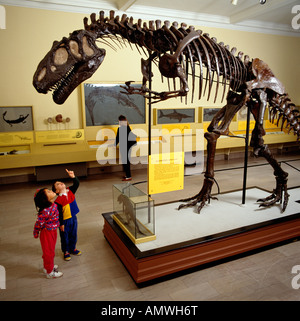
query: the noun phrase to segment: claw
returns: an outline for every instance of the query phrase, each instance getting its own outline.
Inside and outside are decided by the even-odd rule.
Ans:
[[[198,199],[195,199],[195,200],[186,204],[181,204],[178,208],[178,210],[185,208],[194,206],[198,203]]]
[[[187,205],[185,204],[181,204],[178,208],[178,210],[180,210],[187,207]]]
[[[286,190],[284,193],[284,200],[282,210],[282,212],[284,212],[287,206],[289,197],[290,196],[287,192]]]
[[[272,194],[267,197],[262,199],[258,199],[257,202],[263,202],[258,206],[261,207],[269,207],[273,205],[278,202],[282,203],[283,200],[282,210],[282,214],[284,212],[287,206],[289,197],[290,196],[287,191],[287,187],[286,180],[281,181],[277,176],[276,178],[277,184],[276,189],[274,189]]]
[[[281,201],[281,200],[280,196],[272,194],[268,197],[264,199],[260,200],[257,201],[262,201],[264,202],[260,204],[259,207],[269,207],[273,205],[277,202]]]
[[[158,92],[152,91],[147,88],[138,88],[131,86],[131,82],[134,82],[132,81],[129,81],[125,82],[125,86],[120,85],[120,87],[126,90],[126,92],[122,91],[120,92],[127,95],[138,94],[144,96],[144,97],[149,99],[150,98],[154,100],[153,103],[155,103],[166,100],[170,98],[178,97],[187,95],[187,91],[181,90],[165,92]]]
[[[211,196],[211,189],[213,184],[213,180],[205,178],[202,189],[201,190],[198,194],[190,198],[180,201],[189,201],[189,203],[185,204],[181,204],[178,208],[178,210],[185,208],[192,207],[196,205],[200,202],[200,204],[197,208],[197,213],[200,214],[200,212],[207,202],[210,202],[210,199],[218,199],[215,197]]]
[[[142,89],[140,88],[135,87],[131,86],[131,83],[135,81],[128,81],[126,82],[125,83],[126,87],[121,85],[119,86],[122,88],[126,90],[126,92],[121,91],[121,93],[128,94],[126,95],[137,94],[142,94]]]
[[[201,209],[204,207],[205,203],[205,201],[202,201],[200,205],[199,205],[197,209],[197,213],[200,214]]]
[[[274,192],[275,192],[274,190],[272,195],[271,193],[271,195],[267,197],[262,199],[258,199],[257,202],[263,202],[264,203],[274,198],[275,196]]]

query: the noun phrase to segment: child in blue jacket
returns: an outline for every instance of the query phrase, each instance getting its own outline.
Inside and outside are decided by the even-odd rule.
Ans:
[[[66,172],[68,173],[69,177],[73,179],[73,185],[67,188],[63,182],[57,181],[53,184],[52,189],[58,196],[55,201],[58,206],[58,210],[63,214],[59,216],[62,217],[60,224],[61,248],[64,254],[64,259],[68,262],[71,258],[70,254],[77,255],[77,256],[81,255],[81,251],[76,249],[77,237],[77,216],[76,216],[79,211],[75,197],[75,194],[79,186],[79,179],[75,175],[73,171],[68,171],[66,168]]]

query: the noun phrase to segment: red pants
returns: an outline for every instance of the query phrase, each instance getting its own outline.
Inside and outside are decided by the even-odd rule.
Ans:
[[[43,258],[44,267],[47,271],[48,274],[52,272],[54,267],[55,248],[57,237],[57,229],[53,230],[50,230],[42,229],[40,235],[40,240],[43,253],[42,259]]]

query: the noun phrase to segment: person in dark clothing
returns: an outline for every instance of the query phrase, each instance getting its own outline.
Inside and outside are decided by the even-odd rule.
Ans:
[[[58,196],[55,201],[58,207],[59,212],[63,214],[60,217],[60,226],[61,248],[64,254],[64,259],[67,261],[71,259],[70,253],[77,256],[81,255],[81,251],[76,249],[77,237],[77,215],[79,211],[75,197],[75,194],[79,186],[79,179],[75,175],[73,171],[69,171],[65,169],[69,176],[73,181],[73,185],[67,188],[63,182],[57,181],[53,184],[52,189]]]
[[[135,145],[136,143],[136,135],[132,132],[128,122],[125,116],[121,115],[119,117],[119,125],[120,125],[118,129],[116,138],[114,146],[115,145],[116,147],[119,143],[119,149],[124,172],[125,172],[125,176],[122,181],[128,181],[132,180],[131,174],[130,161],[131,147]]]

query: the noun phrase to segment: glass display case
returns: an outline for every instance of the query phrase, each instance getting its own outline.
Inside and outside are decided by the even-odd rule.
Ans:
[[[132,241],[134,244],[151,241],[156,239],[155,232],[154,200],[153,200],[146,194],[135,186],[129,183],[113,184],[113,212],[114,210],[113,219]]]

